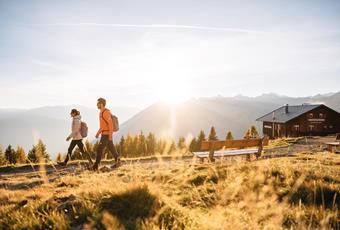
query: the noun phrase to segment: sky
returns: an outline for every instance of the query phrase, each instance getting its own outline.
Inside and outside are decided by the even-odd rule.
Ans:
[[[97,97],[105,97],[111,106],[125,106],[142,108],[160,100],[179,101],[194,97],[227,96],[243,95],[254,96],[270,92],[292,96],[303,96],[340,91],[340,1],[291,0],[277,1],[180,0],[106,1],[82,0],[34,1],[0,0],[0,108],[29,108],[50,105],[76,104],[95,107]]]

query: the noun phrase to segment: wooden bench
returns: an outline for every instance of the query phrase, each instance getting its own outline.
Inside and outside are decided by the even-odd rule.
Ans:
[[[193,154],[203,162],[206,157],[213,163],[215,157],[224,157],[235,156],[248,155],[250,160],[250,155],[253,154],[255,155],[257,159],[260,157],[264,146],[268,145],[269,139],[265,137],[261,139],[250,139],[236,140],[214,141],[202,141],[200,152],[194,152]]]
[[[337,148],[340,144],[340,142],[326,142],[325,144],[327,145],[327,149],[328,151],[333,153],[337,151],[336,148],[337,150]]]
[[[327,145],[327,151],[332,152],[332,153],[337,152],[337,147],[339,147],[340,143],[340,133],[337,133],[335,139],[335,141],[327,142],[324,143]]]

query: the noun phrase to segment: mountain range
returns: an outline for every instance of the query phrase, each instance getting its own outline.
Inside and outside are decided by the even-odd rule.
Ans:
[[[273,93],[265,94],[255,97],[248,97],[240,95],[232,97],[224,97],[220,96],[214,97],[193,98],[184,102],[176,104],[172,104],[164,102],[157,102],[142,110],[136,108],[122,107],[110,108],[112,112],[118,116],[121,124],[119,132],[114,135],[115,141],[118,142],[122,135],[144,133],[152,132],[159,136],[176,138],[183,136],[189,139],[196,135],[203,129],[208,136],[211,125],[215,127],[219,138],[224,139],[227,131],[231,131],[235,138],[242,138],[247,129],[252,125],[255,125],[261,133],[261,123],[254,121],[259,117],[285,104],[295,105],[305,103],[313,103],[324,104],[339,112],[340,112],[340,92],[306,97],[291,97],[279,95]],[[16,109],[0,109],[0,144],[5,148],[9,143],[13,146],[19,145],[24,147],[27,151],[39,137],[46,143],[48,150],[53,157],[59,152],[67,152],[68,143],[64,140],[70,131],[70,122],[69,113],[72,107],[78,108],[81,112],[83,120],[87,122],[89,127],[89,139],[94,141],[94,135],[98,127],[98,111],[93,108],[73,105],[71,106],[64,106],[42,107],[28,110]]]
[[[211,126],[215,127],[219,138],[224,139],[228,131],[232,131],[234,138],[242,138],[247,129],[252,125],[255,125],[261,133],[261,123],[254,121],[259,117],[285,104],[296,105],[306,103],[311,103],[324,104],[340,112],[340,92],[308,97],[303,97],[297,98],[285,96],[281,96],[273,93],[263,95],[256,97],[248,97],[240,95],[233,97],[225,97],[219,96],[217,97],[192,99],[182,103],[175,105],[168,104],[163,102],[156,103],[141,111],[122,125],[120,131],[115,135],[118,137],[128,134],[136,134],[141,131],[145,132],[153,132],[158,135],[163,136],[173,136],[177,138],[180,136],[189,137],[196,136],[202,128],[207,135],[209,133]]]
[[[84,106],[72,105],[65,106],[48,106],[31,109],[0,109],[0,145],[5,149],[10,143],[14,148],[18,145],[22,146],[27,152],[40,137],[46,145],[48,151],[52,156],[56,156],[58,152],[67,153],[68,144],[65,140],[71,131],[71,121],[70,112],[72,108],[77,108],[81,113],[82,119],[89,125],[89,138],[93,139],[98,127],[98,110],[95,108],[89,108]],[[123,123],[130,118],[140,110],[132,107],[115,107],[110,108],[119,118],[121,123]]]

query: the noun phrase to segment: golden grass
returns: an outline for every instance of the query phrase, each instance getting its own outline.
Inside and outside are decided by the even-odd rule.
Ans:
[[[146,163],[125,165],[113,171],[102,173],[83,171],[77,168],[66,174],[58,171],[47,175],[48,183],[36,173],[4,176],[0,178],[0,229],[196,229],[339,229],[340,183],[340,155],[321,153],[315,154],[299,154],[293,157],[286,157],[246,162],[217,162],[213,164],[197,164],[193,162],[171,163],[161,161],[159,164]]]
[[[287,147],[295,143],[304,139],[306,137],[288,137],[286,138],[279,138],[272,140],[270,140],[268,146],[265,146],[265,149],[268,149],[282,147]]]

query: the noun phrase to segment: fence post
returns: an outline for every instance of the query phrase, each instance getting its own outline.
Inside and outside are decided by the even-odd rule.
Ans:
[[[214,153],[215,147],[214,149],[215,145],[215,141],[211,141],[209,145],[210,145],[209,156],[209,158],[210,162],[214,162],[215,161],[214,157]]]

